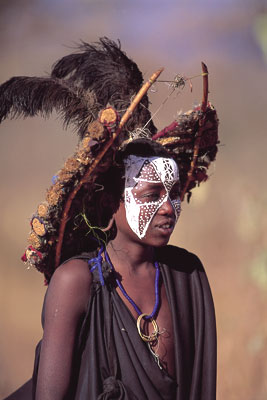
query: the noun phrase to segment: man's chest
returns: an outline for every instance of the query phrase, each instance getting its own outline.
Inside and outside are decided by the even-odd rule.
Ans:
[[[171,312],[167,298],[165,287],[161,280],[158,289],[158,297],[156,293],[157,289],[154,279],[148,280],[134,279],[130,281],[124,280],[124,288],[128,296],[132,299],[134,304],[138,306],[142,314],[150,315],[154,309],[158,298],[158,307],[154,317],[154,324],[151,319],[146,321],[143,317],[139,323],[139,329],[144,335],[155,339],[147,342],[150,348],[155,355],[159,357],[160,364],[171,376],[175,377],[174,340],[173,325]],[[137,322],[139,314],[134,306],[123,294],[119,288],[117,288],[117,292],[121,299],[129,310]],[[158,330],[158,334],[154,337],[155,330]]]

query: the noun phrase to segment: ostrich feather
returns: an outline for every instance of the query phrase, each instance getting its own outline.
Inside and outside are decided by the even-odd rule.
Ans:
[[[93,93],[88,91],[86,93],[83,89],[74,87],[62,80],[54,78],[22,77],[14,77],[9,80],[0,86],[0,122],[7,118],[25,117],[39,115],[47,117],[55,110],[61,116],[66,127],[71,123],[74,124],[82,138],[89,123],[96,118],[99,110],[99,106]]]
[[[129,97],[135,94],[141,87],[143,80],[142,74],[135,63],[127,57],[125,53],[120,49],[120,45],[107,38],[101,38],[99,42],[93,45],[82,42],[78,48],[79,52],[75,54],[71,54],[63,58],[57,62],[52,70],[51,76],[55,78],[63,78],[80,85],[83,89],[88,90],[89,88],[95,92],[99,102],[104,106],[108,103],[127,97],[129,103]]]
[[[77,48],[78,52],[64,57],[54,65],[51,75],[53,78],[64,79],[70,83],[86,90],[90,89],[95,93],[98,103],[105,107],[109,104],[113,106],[116,110],[123,113],[129,106],[134,95],[138,92],[142,85],[143,81],[143,77],[135,62],[128,58],[125,53],[121,50],[120,42],[117,43],[105,37],[100,39],[99,42],[93,45],[83,42]],[[141,103],[127,124],[126,129],[130,131],[143,127],[151,117],[148,107],[148,98],[146,94],[142,99]],[[156,129],[152,120],[147,127],[151,133],[155,133]]]
[[[75,125],[81,138],[83,138],[89,123],[98,118],[99,111],[108,105],[112,105],[122,116],[130,104],[133,97],[141,87],[143,80],[142,74],[135,63],[127,57],[125,53],[120,49],[120,43],[113,42],[107,38],[101,38],[99,42],[93,45],[82,42],[78,49],[78,53],[71,54],[64,57],[55,64],[49,77],[14,77],[0,86],[0,123],[7,117],[13,118],[40,115],[47,117],[54,110],[60,114],[66,127],[71,123]],[[151,116],[148,107],[148,99],[145,95],[141,102],[125,126],[125,131],[133,131],[137,128],[141,128],[149,121]],[[151,120],[147,127],[152,135],[157,130]]]

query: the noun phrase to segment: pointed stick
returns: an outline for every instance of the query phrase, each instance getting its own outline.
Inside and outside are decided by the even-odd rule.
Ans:
[[[119,127],[117,131],[119,133],[124,125],[132,114],[134,110],[141,100],[143,96],[147,93],[148,90],[151,86],[157,79],[164,69],[165,68],[161,68],[155,72],[150,78],[142,87],[137,94],[133,100],[131,104],[123,116],[120,122]]]
[[[193,175],[196,165],[200,144],[201,139],[204,128],[205,118],[205,113],[199,121],[199,128],[196,136],[195,141],[193,152],[193,157],[191,162],[190,169],[187,175],[187,179],[184,187],[181,194],[181,200],[182,202],[186,193],[190,183],[193,179]],[[208,70],[206,65],[202,61],[203,81],[203,94],[201,107],[201,111],[204,113],[206,112],[208,101]]]
[[[115,140],[119,135],[123,127],[130,117],[142,98],[147,92],[151,86],[156,80],[163,70],[165,68],[161,68],[154,73],[150,78],[141,88],[134,98],[132,102],[122,118],[117,129],[89,167],[85,174],[69,195],[64,208],[62,216],[56,248],[55,263],[55,270],[59,265],[66,224],[67,224],[69,211],[73,200],[80,189],[84,183],[88,182],[88,178],[92,173],[104,156]]]
[[[208,70],[206,65],[203,61],[201,64],[202,64],[203,80],[203,95],[201,108],[202,112],[205,112],[207,107],[208,101]]]

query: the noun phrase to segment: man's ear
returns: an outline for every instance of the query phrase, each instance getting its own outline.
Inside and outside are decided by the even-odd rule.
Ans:
[[[99,228],[104,232],[105,232],[109,231],[112,227],[115,221],[114,222],[114,217],[116,213],[114,213],[107,226],[108,227],[102,228],[103,227]]]

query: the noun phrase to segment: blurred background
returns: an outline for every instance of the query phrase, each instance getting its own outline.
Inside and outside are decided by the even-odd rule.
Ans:
[[[122,48],[138,64],[146,79],[161,66],[166,67],[161,78],[172,79],[177,73],[192,76],[201,72],[201,60],[207,64],[210,72],[210,101],[218,108],[220,145],[216,161],[209,170],[210,180],[194,190],[190,204],[183,203],[183,211],[171,242],[196,253],[204,263],[212,289],[216,308],[218,335],[218,399],[237,400],[263,400],[267,398],[267,195],[266,175],[267,121],[267,3],[263,0],[107,0],[0,0],[0,83],[15,75],[42,76],[49,72],[51,66],[56,60],[73,51],[73,47],[81,40],[92,42],[103,36],[121,40]],[[4,397],[30,377],[32,372],[35,346],[42,335],[40,316],[45,289],[42,275],[34,270],[27,270],[20,258],[27,244],[30,218],[51,183],[51,178],[73,152],[78,139],[71,129],[64,131],[57,115],[48,120],[37,118],[22,120],[4,121],[0,127],[1,220],[0,235],[1,256],[0,309],[1,314],[0,347],[0,398]],[[172,97],[153,120],[159,129],[172,122],[180,110],[187,111],[202,98],[202,78],[192,80],[193,92],[188,87]],[[166,84],[158,84],[149,93],[153,112],[170,92]]]

